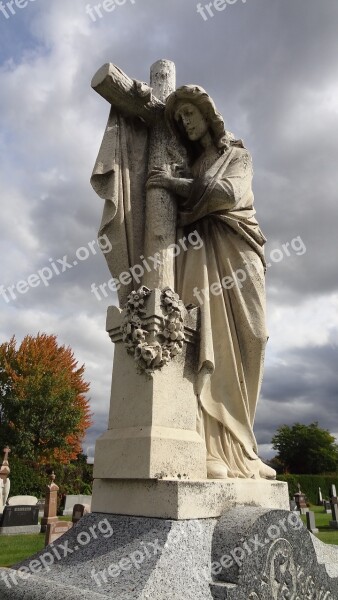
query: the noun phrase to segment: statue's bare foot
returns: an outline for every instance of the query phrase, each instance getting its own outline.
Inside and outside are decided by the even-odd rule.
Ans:
[[[207,460],[207,475],[208,479],[227,479],[228,477],[228,472],[227,468],[223,462],[215,460]]]
[[[276,478],[276,471],[264,463],[260,460],[259,461],[259,474],[261,478],[267,479],[271,479],[275,480]]]

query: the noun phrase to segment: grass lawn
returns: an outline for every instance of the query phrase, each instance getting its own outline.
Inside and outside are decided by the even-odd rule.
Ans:
[[[45,538],[45,534],[31,534],[27,535],[0,536],[0,567],[10,567],[40,551],[44,548]],[[71,521],[72,517],[70,516],[66,516],[64,517],[59,517],[59,520],[64,521]]]
[[[319,540],[327,544],[332,544],[338,546],[338,530],[333,530],[329,528],[329,523],[332,519],[332,515],[324,513],[323,507],[319,506],[315,506],[311,505],[309,509],[315,513],[315,518],[316,526],[319,531],[316,536]],[[304,515],[300,518],[302,518],[303,522],[306,523],[306,516]]]
[[[0,541],[0,567],[10,567],[43,549],[45,538],[44,534],[30,534],[28,535],[1,536]]]
[[[44,548],[45,534],[36,534],[34,535],[1,536],[0,541],[0,567],[9,567],[31,556]],[[330,514],[325,514],[322,507],[315,506],[311,506],[310,510],[315,512],[316,525],[320,532],[315,536],[324,543],[338,545],[338,530],[329,530],[329,521],[333,519]],[[71,516],[58,518],[63,521],[71,521]],[[306,518],[304,514],[301,519],[306,523]]]

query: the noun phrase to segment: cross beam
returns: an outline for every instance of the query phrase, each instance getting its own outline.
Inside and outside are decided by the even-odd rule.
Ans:
[[[104,98],[124,116],[141,118],[147,125],[151,125],[148,164],[149,174],[156,167],[167,168],[172,161],[167,150],[176,147],[176,142],[168,131],[164,121],[164,110],[166,98],[176,89],[176,72],[174,63],[167,60],[159,60],[151,66],[150,86],[137,80],[131,79],[120,69],[111,63],[103,65],[94,76],[91,84],[93,89]],[[160,265],[156,271],[146,272],[142,284],[152,289],[157,288],[162,289],[166,287],[175,288],[175,271],[173,254],[168,249],[176,240],[176,227],[177,215],[175,199],[172,193],[163,188],[152,188],[147,192],[146,203],[146,216],[144,252],[146,256],[158,257]]]
[[[94,76],[91,83],[92,88],[125,116],[142,118],[147,124],[151,124],[164,109],[164,104],[153,95],[152,90],[147,84],[134,79],[129,78],[123,71],[116,66],[110,63],[105,63],[97,72]]]

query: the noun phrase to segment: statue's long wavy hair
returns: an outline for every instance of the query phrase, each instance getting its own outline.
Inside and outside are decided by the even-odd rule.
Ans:
[[[187,85],[179,88],[169,96],[166,102],[165,113],[166,123],[182,145],[186,148],[189,162],[191,165],[199,157],[203,150],[202,145],[198,142],[193,142],[189,140],[185,130],[181,119],[176,119],[175,114],[179,105],[185,103],[190,103],[196,106],[205,117],[209,126],[209,130],[211,134],[216,148],[219,150],[220,154],[227,150],[234,141],[234,135],[225,129],[224,121],[221,115],[217,110],[213,101],[207,93],[202,87],[195,85]]]

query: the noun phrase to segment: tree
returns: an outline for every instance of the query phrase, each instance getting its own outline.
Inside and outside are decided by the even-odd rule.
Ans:
[[[317,474],[336,471],[338,467],[338,447],[333,436],[326,430],[319,427],[317,422],[307,425],[296,423],[292,426],[284,425],[280,427],[272,440],[273,447],[278,453],[276,457],[282,464],[285,471],[297,474]]]
[[[58,461],[66,464],[81,452],[81,442],[92,421],[88,401],[85,395],[89,389],[89,384],[83,380],[84,366],[79,367],[71,348],[58,345],[56,335],[39,334],[35,337],[27,335],[17,349],[15,336],[10,341],[0,345],[0,447],[9,443],[15,455],[37,464]]]

